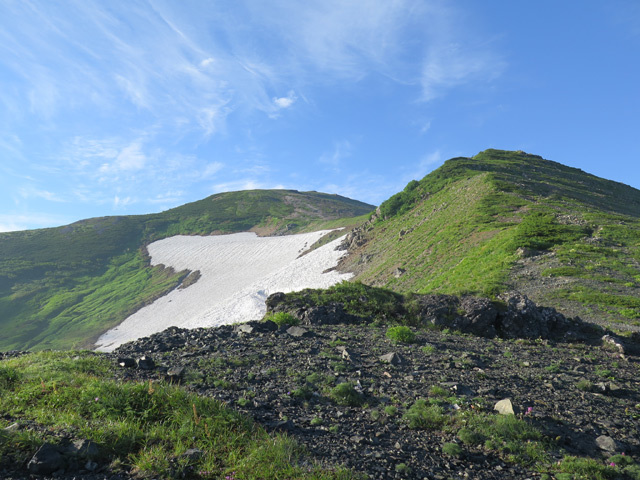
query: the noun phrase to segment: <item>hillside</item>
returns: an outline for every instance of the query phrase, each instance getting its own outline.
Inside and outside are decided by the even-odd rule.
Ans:
[[[517,290],[527,295],[539,304],[556,307],[564,314],[625,329],[640,327],[640,191],[625,185],[593,176],[577,169],[522,152],[487,150],[471,158],[454,158],[421,180],[410,182],[404,190],[383,203],[371,219],[348,236],[349,253],[339,268],[356,273],[356,279],[371,285],[388,287],[398,292],[493,295],[510,290]]]
[[[177,272],[159,265],[151,268],[145,246],[152,241],[176,235],[201,235],[231,233],[251,230],[263,235],[278,235],[352,224],[357,220],[344,220],[371,212],[373,206],[335,195],[281,190],[256,190],[250,191],[222,193],[157,214],[93,218],[62,227],[0,234],[0,350],[85,347],[91,344],[100,334],[119,323],[132,313],[179,285],[190,272]]]

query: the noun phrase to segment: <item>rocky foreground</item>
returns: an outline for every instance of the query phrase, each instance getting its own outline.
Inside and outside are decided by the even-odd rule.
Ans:
[[[486,338],[445,329],[413,328],[416,335],[411,344],[395,341],[386,336],[388,325],[355,323],[279,326],[272,322],[253,322],[207,329],[186,330],[173,327],[155,335],[123,345],[111,354],[117,380],[166,381],[177,383],[198,394],[213,397],[246,414],[271,431],[284,431],[306,447],[309,461],[348,467],[373,479],[532,479],[554,474],[551,466],[567,455],[605,460],[616,454],[640,459],[640,359],[612,336],[589,340],[570,335],[572,342],[533,338],[505,339],[492,335]],[[547,473],[539,472],[541,465],[502,446],[461,441],[460,426],[414,422],[411,418],[412,407],[422,400],[438,407],[446,419],[461,411],[495,416],[510,413],[539,430],[548,456]],[[106,465],[96,465],[93,472],[76,478],[124,478],[110,475]]]

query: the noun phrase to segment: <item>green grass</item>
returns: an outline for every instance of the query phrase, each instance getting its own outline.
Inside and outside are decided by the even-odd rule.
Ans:
[[[91,440],[100,445],[101,460],[121,464],[127,469],[148,476],[179,478],[197,471],[200,478],[220,478],[233,472],[239,478],[253,479],[264,478],[356,478],[345,470],[330,471],[314,468],[309,469],[296,466],[305,453],[291,439],[281,435],[271,436],[247,418],[229,409],[218,401],[189,393],[177,387],[155,382],[118,384],[110,380],[112,365],[105,359],[86,352],[43,352],[3,361],[0,365],[0,410],[11,418],[34,421],[43,428],[31,432],[5,433],[0,439],[1,457],[22,462],[28,459],[44,441],[56,441],[55,431],[73,432],[74,436]],[[190,447],[203,451],[202,457],[189,459],[183,455]]]
[[[410,429],[439,430],[450,422],[450,417],[446,415],[444,410],[441,406],[429,404],[425,399],[417,399],[414,403],[403,415],[403,419]]]

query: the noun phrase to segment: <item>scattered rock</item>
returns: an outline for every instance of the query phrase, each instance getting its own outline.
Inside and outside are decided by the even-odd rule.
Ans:
[[[117,362],[120,367],[127,368],[132,368],[136,366],[136,362],[133,358],[125,357],[123,358],[118,358]]]
[[[151,370],[155,368],[155,363],[153,359],[151,357],[147,356],[142,356],[137,360],[137,364],[138,368],[145,370]]]
[[[609,453],[614,453],[618,450],[618,446],[616,441],[611,437],[606,435],[602,435],[596,438],[596,444],[600,449]]]
[[[171,382],[180,382],[184,373],[185,369],[183,366],[175,366],[170,368],[169,368],[166,373],[167,380]]]
[[[511,400],[508,398],[504,398],[506,399],[501,400],[495,404],[494,409],[496,411],[500,414],[505,415],[512,415],[515,413],[514,410]]]
[[[617,350],[620,354],[624,355],[625,353],[625,348],[621,342],[617,339],[610,335],[604,335],[602,338],[604,345],[608,345],[612,347]]]
[[[405,359],[399,354],[395,352],[391,352],[391,353],[386,354],[379,357],[379,359],[381,362],[390,364],[395,365],[401,365],[405,363]]]
[[[306,329],[298,326],[294,326],[290,327],[286,330],[287,334],[293,337],[299,338],[302,337],[308,337],[313,335],[313,333]]]
[[[73,454],[87,459],[93,459],[98,457],[99,453],[99,449],[98,445],[94,442],[90,440],[84,439],[73,441],[73,444],[69,447],[69,451]]]

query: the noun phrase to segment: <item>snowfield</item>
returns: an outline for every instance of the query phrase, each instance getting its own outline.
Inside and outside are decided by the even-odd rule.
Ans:
[[[152,243],[148,247],[152,265],[163,264],[176,270],[200,270],[201,276],[196,283],[184,289],[176,289],[130,316],[121,324],[102,335],[95,344],[98,350],[108,352],[127,342],[159,332],[171,326],[186,328],[208,327],[249,321],[262,318],[266,310],[265,301],[268,295],[277,292],[289,292],[306,288],[325,288],[350,278],[353,274],[341,274],[335,271],[321,273],[336,266],[339,260],[346,252],[336,250],[342,238],[335,240],[301,257],[299,255],[329,231],[321,231],[312,233],[275,237],[261,237],[249,232],[218,236],[175,236]]]

